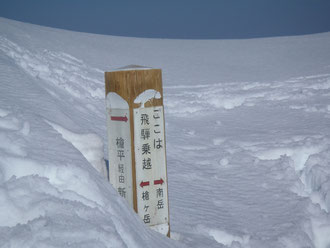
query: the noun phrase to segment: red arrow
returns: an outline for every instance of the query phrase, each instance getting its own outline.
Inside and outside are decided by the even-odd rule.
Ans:
[[[140,185],[143,189],[144,186],[149,186],[149,181],[144,182],[142,181],[141,181]]]
[[[154,185],[156,185],[161,184],[161,186],[164,182],[162,178],[159,179],[161,180],[154,180]]]
[[[122,121],[127,122],[128,120],[127,116],[121,117],[123,116],[111,116],[111,120],[114,121]]]

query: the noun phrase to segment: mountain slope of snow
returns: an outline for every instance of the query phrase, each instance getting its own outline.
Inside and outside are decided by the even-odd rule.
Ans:
[[[0,247],[260,247],[308,247],[327,248],[330,244],[330,33],[305,36],[242,40],[177,40],[128,38],[77,33],[22,23],[0,18]],[[103,72],[130,64],[139,64],[163,69],[171,230],[171,240],[148,229],[106,180],[103,158],[107,156],[106,131]]]

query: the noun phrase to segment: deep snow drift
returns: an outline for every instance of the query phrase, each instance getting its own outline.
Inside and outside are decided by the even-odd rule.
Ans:
[[[330,33],[304,36],[265,39],[194,41],[125,38],[78,33],[26,24],[0,18],[0,247],[314,247],[325,248],[330,246],[330,85]],[[103,72],[129,64],[136,64],[163,69],[171,230],[172,240],[149,230],[118,195],[105,178],[103,159],[107,154],[104,88]]]

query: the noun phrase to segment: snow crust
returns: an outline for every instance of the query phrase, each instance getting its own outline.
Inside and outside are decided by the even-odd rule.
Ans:
[[[154,98],[157,99],[161,99],[161,93],[153,89],[149,89],[147,90],[146,90],[137,96],[135,100],[134,99],[134,103],[139,104],[141,104],[140,107],[144,107],[145,105],[145,103]]]
[[[31,25],[0,18],[0,247],[212,247],[280,247],[305,247],[326,248],[330,246],[330,62],[330,33],[266,39],[198,41],[142,39],[83,34]],[[107,158],[106,107],[113,100],[104,97],[104,72],[126,64],[148,64],[163,70],[166,129],[171,240],[146,227],[106,180],[103,158]],[[143,103],[158,92],[149,92],[136,101]],[[128,107],[114,97],[116,107]]]
[[[154,68],[144,66],[136,65],[126,65],[128,66],[121,67],[111,71],[121,71],[136,70],[149,70]]]

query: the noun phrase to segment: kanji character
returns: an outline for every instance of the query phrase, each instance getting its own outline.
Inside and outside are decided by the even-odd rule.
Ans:
[[[126,188],[119,187],[118,190],[119,195],[125,198],[126,196]]]
[[[120,175],[119,178],[119,183],[124,183],[125,181],[125,177],[122,175]]]
[[[120,137],[116,139],[116,144],[118,149],[119,148],[124,149],[124,139]]]
[[[150,146],[147,142],[146,144],[143,144],[142,147],[142,155],[145,154],[150,154]]]
[[[157,190],[156,188],[156,197],[158,198],[159,197],[163,197],[163,189],[162,188],[158,188]]]
[[[157,207],[159,209],[163,209],[164,208],[164,204],[163,199],[159,199],[161,200],[158,200]]]
[[[151,169],[152,168],[151,159],[152,158],[146,158],[148,159],[143,159],[142,163],[143,165],[143,169]]]
[[[120,173],[124,173],[124,164],[118,164],[118,172]]]
[[[141,114],[141,125],[149,125],[149,115],[147,114]]]
[[[141,138],[145,140],[148,139],[149,139],[150,135],[150,129],[149,128],[147,129],[141,129]]]
[[[124,151],[125,150],[117,150],[117,158],[118,156],[120,158],[120,162],[124,156],[125,158]]]
[[[144,214],[144,220],[143,218],[144,223],[150,223],[151,219],[150,218],[150,214],[146,214],[145,216]]]
[[[144,191],[143,193],[142,191],[142,197],[143,201],[149,200],[149,192],[148,191]]]

